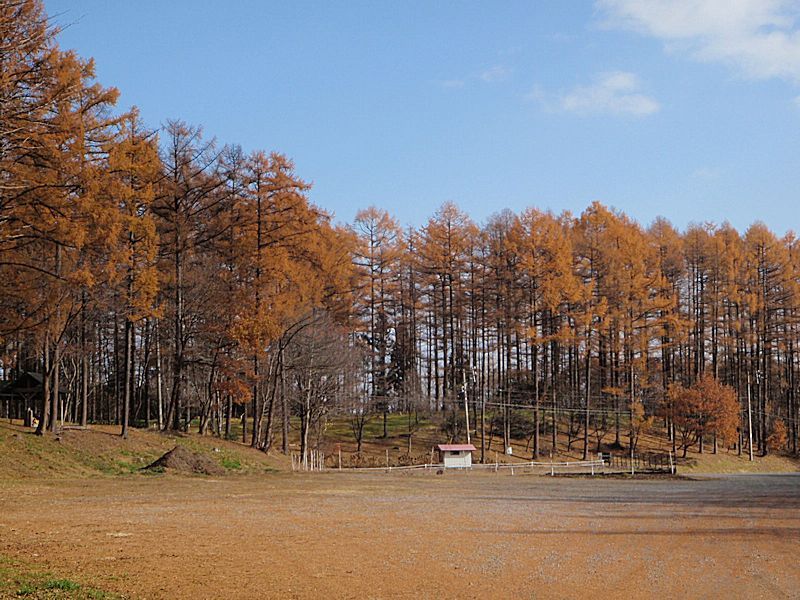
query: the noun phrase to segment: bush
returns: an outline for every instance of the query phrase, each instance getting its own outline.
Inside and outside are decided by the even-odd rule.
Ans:
[[[775,452],[779,452],[785,449],[787,442],[787,429],[784,421],[780,419],[776,419],[773,423],[770,434],[767,439],[767,445],[769,450]]]

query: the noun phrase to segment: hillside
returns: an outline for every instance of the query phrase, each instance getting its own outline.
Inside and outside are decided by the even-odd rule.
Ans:
[[[132,475],[136,473],[176,446],[184,446],[196,453],[209,457],[230,473],[262,473],[286,468],[288,461],[283,455],[269,456],[238,443],[194,434],[178,434],[132,429],[128,440],[122,440],[117,426],[94,425],[86,429],[67,429],[56,435],[37,436],[17,422],[0,424],[0,479],[24,479],[41,477],[62,478]]]
[[[154,430],[131,429],[129,440],[120,439],[117,426],[95,425],[85,429],[67,428],[57,435],[37,436],[17,422],[0,422],[0,479],[57,478],[112,476],[128,476],[137,473],[176,446],[181,446],[212,460],[231,474],[252,474],[290,470],[290,459],[279,452],[266,454],[239,442],[191,433],[161,433]],[[395,465],[430,462],[434,445],[448,441],[437,420],[422,416],[414,426],[409,445],[408,415],[394,414],[387,419],[387,437],[383,436],[383,421],[378,416],[366,423],[361,453],[357,454],[354,436],[346,419],[331,419],[319,444],[329,468],[338,467],[340,451],[343,467],[374,466]],[[780,455],[757,457],[753,462],[731,450],[721,448],[717,454],[689,452],[687,458],[677,458],[678,471],[684,473],[800,472],[800,460]],[[513,456],[504,455],[500,437],[486,439],[486,462],[517,462],[531,460],[531,447],[526,439],[512,441]],[[567,437],[559,435],[559,452],[551,458],[562,461],[582,459],[581,440],[573,442],[572,450],[566,451]],[[653,435],[643,437],[637,449],[641,452],[667,452],[670,446],[665,438]],[[542,460],[549,460],[550,436],[542,438]],[[300,452],[293,422],[291,452]],[[616,450],[604,444],[602,449],[624,455],[625,450]],[[480,449],[480,438],[474,434],[471,441]],[[234,428],[235,439],[239,439],[240,430]],[[474,459],[479,460],[479,450]]]

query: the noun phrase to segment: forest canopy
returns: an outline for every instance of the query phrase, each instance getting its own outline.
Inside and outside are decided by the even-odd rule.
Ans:
[[[131,426],[187,429],[194,421],[202,433],[229,437],[231,420],[246,414],[244,438],[255,447],[287,449],[291,417],[300,418],[302,453],[329,413],[337,412],[353,419],[355,432],[363,415],[415,410],[452,411],[468,399],[475,411],[501,407],[504,437],[512,435],[509,408],[523,406],[534,410],[534,457],[539,453],[547,423],[554,448],[559,424],[583,432],[584,455],[608,433],[633,449],[642,426],[656,418],[682,447],[711,438],[741,445],[746,431],[763,455],[771,449],[798,451],[797,347],[800,342],[800,245],[793,234],[779,237],[759,222],[740,232],[728,224],[694,224],[681,231],[660,217],[647,227],[597,202],[578,215],[529,208],[519,214],[502,209],[484,223],[476,223],[453,203],[444,203],[421,227],[403,227],[389,212],[372,206],[360,211],[352,224],[342,225],[308,199],[310,186],[286,155],[268,150],[250,152],[207,138],[200,127],[175,119],[153,128],[136,113],[116,111],[117,90],[96,82],[93,62],[61,49],[40,0],[6,0],[0,7],[0,376],[6,382],[31,372],[42,380],[38,399],[4,397],[4,416],[19,418],[30,408],[37,418],[39,434],[65,423],[117,423],[124,437]]]

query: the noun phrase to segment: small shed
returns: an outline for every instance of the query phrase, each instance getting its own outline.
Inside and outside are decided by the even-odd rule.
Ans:
[[[472,452],[477,449],[471,444],[439,444],[437,448],[439,452],[440,462],[447,468],[470,468],[472,465]]]
[[[44,389],[44,378],[42,373],[27,371],[20,371],[12,381],[0,382],[0,413],[9,418],[25,418],[27,424],[27,412],[31,409],[35,412],[39,412]],[[67,391],[62,387],[59,394],[63,403],[67,395]]]

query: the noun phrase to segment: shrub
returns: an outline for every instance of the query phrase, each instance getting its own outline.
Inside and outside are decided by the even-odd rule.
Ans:
[[[787,429],[783,419],[776,419],[773,423],[770,434],[767,439],[767,445],[769,450],[775,452],[780,452],[786,447],[787,439]]]

